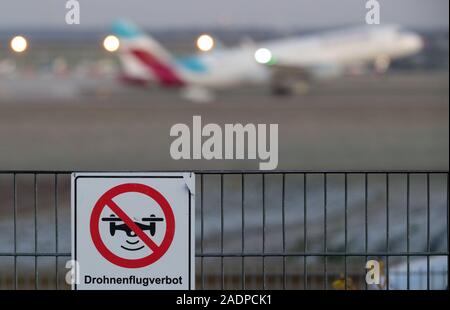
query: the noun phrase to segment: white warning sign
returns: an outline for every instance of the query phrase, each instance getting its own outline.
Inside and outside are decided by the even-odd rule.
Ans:
[[[195,176],[191,173],[72,173],[72,256],[76,263],[75,268],[76,281],[73,285],[73,289],[194,289],[195,277],[195,224],[194,213]]]

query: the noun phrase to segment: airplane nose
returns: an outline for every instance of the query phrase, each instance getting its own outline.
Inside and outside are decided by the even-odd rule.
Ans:
[[[415,51],[419,51],[423,49],[424,47],[424,43],[423,38],[417,35],[409,35],[407,39],[407,43],[410,48]]]

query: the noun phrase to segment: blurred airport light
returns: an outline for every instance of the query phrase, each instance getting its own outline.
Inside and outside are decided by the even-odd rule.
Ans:
[[[214,47],[215,43],[213,37],[207,34],[203,34],[199,36],[196,42],[197,48],[202,51],[205,52],[209,51]]]
[[[26,38],[22,36],[16,36],[11,40],[10,45],[11,49],[15,52],[17,53],[21,53],[25,51],[27,48],[28,44]]]
[[[260,48],[255,52],[254,56],[255,60],[259,63],[264,64],[268,64],[272,59],[272,54],[270,50],[266,48]]]
[[[110,52],[114,52],[118,50],[120,46],[120,42],[118,38],[116,36],[112,35],[108,35],[104,40],[103,43],[104,49]]]

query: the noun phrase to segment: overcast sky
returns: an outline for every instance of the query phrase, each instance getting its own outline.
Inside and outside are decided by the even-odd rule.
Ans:
[[[148,28],[165,28],[225,26],[237,27],[250,26],[275,27],[285,29],[295,29],[319,27],[326,27],[345,24],[364,24],[365,12],[365,0],[161,0],[79,0],[81,7],[81,26],[85,28],[96,27],[104,28],[113,20],[119,17],[126,17]],[[10,28],[42,27],[59,29],[68,27],[65,23],[65,6],[66,0],[0,0],[0,30]],[[381,4],[381,23],[396,23],[415,28],[448,28],[449,18],[449,0],[379,0]]]

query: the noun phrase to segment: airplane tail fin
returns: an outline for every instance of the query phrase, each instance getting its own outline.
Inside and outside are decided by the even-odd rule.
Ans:
[[[124,78],[129,81],[134,82],[142,82],[155,81],[166,86],[172,86],[176,87],[183,86],[184,82],[179,71],[176,66],[174,60],[168,51],[153,38],[145,34],[141,31],[132,23],[125,21],[116,21],[113,25],[113,32],[120,39],[120,45],[119,56],[122,67]]]

